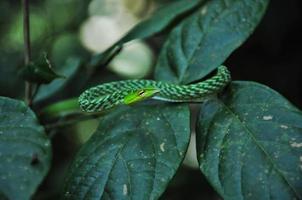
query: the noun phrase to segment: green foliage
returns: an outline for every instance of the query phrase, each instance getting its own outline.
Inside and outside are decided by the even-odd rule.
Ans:
[[[63,171],[67,166],[54,166],[54,171],[59,171],[55,180],[52,173],[50,183],[62,188],[62,199],[158,199],[166,189],[184,159],[190,139],[192,125],[188,104],[178,104],[147,101],[134,105],[115,108],[106,113],[87,114],[80,112],[77,98],[83,89],[100,82],[120,78],[103,68],[117,55],[125,44],[136,39],[145,39],[156,35],[163,39],[167,36],[158,58],[154,73],[155,79],[182,84],[187,84],[203,78],[223,63],[253,32],[263,16],[269,0],[187,0],[169,1],[165,7],[159,9],[150,17],[137,25],[103,53],[93,55],[84,49],[78,37],[78,27],[86,19],[89,0],[48,0],[42,3],[36,2],[33,17],[38,17],[45,12],[45,17],[33,20],[33,54],[39,55],[41,51],[46,49],[53,64],[53,71],[46,62],[39,64],[35,62],[22,70],[25,79],[42,85],[33,97],[33,111],[22,102],[0,96],[0,199],[29,199],[36,193],[50,166],[51,151],[50,140],[56,133],[72,132],[67,138],[76,138],[71,125],[85,119],[93,119],[100,124],[91,137],[75,155],[68,170]],[[302,113],[283,97],[268,87],[252,82],[234,82],[220,94],[197,106],[200,110],[196,124],[197,151],[200,170],[223,199],[229,200],[238,199],[301,199],[302,173],[301,169]],[[23,88],[22,82],[16,74],[23,64],[21,53],[22,35],[19,12],[11,12],[11,25],[6,25],[7,31],[0,30],[2,46],[0,64],[0,92],[17,98]],[[60,135],[61,147],[73,149],[73,139],[65,140],[67,136]],[[1,15],[9,15],[4,6],[13,8],[13,3],[0,2]],[[125,100],[130,103],[137,100],[136,92]],[[37,121],[34,111],[49,134],[49,139],[45,134],[44,129]],[[57,79],[57,74],[64,75],[67,79]],[[66,178],[64,185],[60,181],[63,173]],[[46,194],[47,198],[54,199],[52,195]],[[3,90],[8,87],[9,93]]]
[[[268,4],[268,0],[252,0],[248,1],[236,0],[227,1],[223,0],[208,1],[196,12],[191,16],[187,18],[179,25],[174,28],[164,46],[159,57],[155,74],[156,79],[161,80],[165,80],[177,83],[186,84],[200,79],[216,68],[238,47],[243,43],[254,30],[262,17]]]
[[[189,110],[187,106],[181,105],[151,105],[123,108],[111,113],[103,118],[98,128],[92,137],[80,150],[75,159],[67,176],[67,182],[64,191],[64,199],[99,199],[103,198],[120,199],[156,199],[160,196],[175,173],[185,155],[190,136]]]
[[[26,66],[22,69],[20,73],[24,80],[34,83],[41,84],[47,84],[51,82],[55,79],[60,78],[65,78],[64,76],[60,75],[53,71],[51,64],[46,55],[46,54],[43,53],[43,57],[42,55],[41,58],[34,62],[32,62],[27,66]]]
[[[202,105],[197,124],[197,143],[198,157],[200,164],[200,168],[211,183],[224,199],[257,199],[261,200],[274,199],[301,199],[302,195],[301,184],[302,184],[301,159],[302,150],[300,141],[302,141],[302,112],[296,108],[279,94],[267,87],[253,82],[233,82],[226,93],[219,99],[214,99],[209,101]]]
[[[50,141],[46,136],[43,127],[38,124],[35,114],[22,102],[4,97],[0,97],[0,157],[1,161],[0,168],[0,199],[29,199],[35,192],[38,186],[42,181],[50,166],[51,152],[51,146]]]
[[[81,45],[79,40],[75,34],[71,33],[64,33],[55,39],[52,47],[51,54],[51,60],[53,63],[53,68],[60,74],[67,78],[61,79],[56,79],[51,83],[47,85],[43,85],[38,92],[35,100],[38,101],[44,100],[52,96],[62,89],[64,89],[80,69],[82,62],[88,58],[87,53]]]
[[[125,43],[135,39],[143,39],[159,33],[164,31],[176,21],[176,22],[184,16],[188,12],[198,6],[203,1],[197,0],[190,0],[188,1],[177,1],[163,7],[156,12],[148,19],[142,22],[137,25],[131,30],[122,38],[113,45],[107,50],[105,52],[95,56],[92,60],[92,65],[103,65],[107,63],[111,58],[115,56]]]
[[[196,7],[201,4],[202,1],[198,0],[189,0],[187,1],[177,1],[159,9],[148,19],[142,22],[136,26],[130,31],[121,39],[116,43],[120,45],[121,45],[134,39],[141,39],[149,37],[158,33],[162,32],[167,29],[170,25],[177,23],[177,21],[186,16],[185,14],[189,14],[187,13],[191,11]]]
[[[64,65],[59,69],[58,68],[58,73],[62,74],[65,77],[69,77],[67,78],[54,80],[53,82],[47,85],[43,85],[41,86],[39,91],[36,96],[36,101],[42,100],[49,97],[54,94],[65,86],[67,83],[75,74],[79,69],[80,65],[81,67],[81,62],[79,58],[68,58],[70,59],[66,60],[66,64]]]

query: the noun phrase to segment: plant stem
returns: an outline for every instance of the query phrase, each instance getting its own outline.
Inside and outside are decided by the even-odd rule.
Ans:
[[[31,60],[31,54],[30,35],[30,25],[29,6],[29,0],[23,0],[23,27],[24,45],[24,63],[26,68],[29,64]],[[26,82],[25,85],[25,100],[29,106],[32,104],[32,84],[28,82]]]

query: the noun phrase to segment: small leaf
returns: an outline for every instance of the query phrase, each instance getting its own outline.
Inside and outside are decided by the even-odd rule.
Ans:
[[[172,82],[185,84],[199,80],[205,76],[224,62],[230,54],[244,42],[254,30],[265,12],[269,0],[210,0],[194,14],[185,20],[172,31],[161,52],[156,67],[155,76],[157,80],[164,80]]]
[[[184,14],[189,12],[199,5],[203,0],[182,0],[178,1],[168,4],[167,6],[163,7],[155,12],[150,18],[142,22],[137,25],[131,30],[122,38],[113,45],[106,51],[93,57],[90,64],[93,66],[100,65],[104,65],[114,57],[122,48],[123,44],[135,39],[143,39],[159,33],[163,31],[168,27],[179,17]]]
[[[225,200],[242,199],[252,199],[263,200],[278,199],[282,200],[293,199],[302,199],[302,193],[302,112],[297,109],[278,93],[267,87],[253,82],[233,82],[221,100],[215,99],[209,101],[202,105],[197,127],[197,143],[198,157],[200,164],[200,168],[213,186]]]
[[[47,85],[42,85],[39,90],[34,100],[36,102],[41,101],[60,93],[60,95],[67,94],[64,98],[69,98],[68,92],[70,92],[70,88],[66,89],[70,84],[76,88],[80,88],[81,86],[82,79],[86,80],[88,71],[84,68],[82,64],[85,63],[89,54],[82,46],[77,34],[73,33],[65,33],[57,37],[53,44],[51,52],[51,57],[53,62],[54,68],[58,73],[63,75],[67,78],[63,79],[56,79],[51,83]],[[75,94],[71,94],[72,96]],[[59,97],[62,98],[62,96]]]
[[[168,183],[174,175],[184,157],[190,137],[189,109],[186,105],[151,105],[141,106],[137,105],[126,109],[120,109],[106,116],[100,124],[97,130],[89,141],[85,144],[77,155],[68,173],[64,193],[64,199],[131,199],[135,200],[150,199],[158,199],[165,189]]]
[[[43,57],[36,61],[37,62],[32,62],[24,68],[21,72],[21,76],[26,80],[30,82],[41,84],[47,84],[51,82],[55,79],[60,78],[64,78],[66,77],[57,74],[52,68],[51,64],[46,55],[47,54],[43,54]]]
[[[36,117],[32,111],[22,102],[4,97],[0,97],[0,178],[0,199],[30,199],[48,171],[50,166],[51,154],[51,147],[50,142],[45,133],[43,127],[38,124]]]
[[[65,86],[71,78],[72,77],[79,71],[81,64],[81,59],[79,58],[71,57],[67,59],[65,65],[60,68],[62,69],[59,69],[60,73],[69,78],[64,79],[59,79],[55,80],[51,83],[47,85],[42,85],[39,89],[39,91],[36,96],[34,100],[36,101],[40,101],[45,99],[53,95]]]

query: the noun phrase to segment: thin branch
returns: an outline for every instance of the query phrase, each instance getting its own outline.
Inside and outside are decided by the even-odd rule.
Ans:
[[[31,58],[31,54],[30,37],[30,29],[29,12],[29,0],[23,0],[23,23],[24,45],[24,53],[25,63],[26,65],[29,64]]]
[[[30,35],[30,25],[29,6],[29,0],[23,0],[23,27],[24,45],[24,63],[26,68],[29,64],[31,60],[31,54]],[[25,85],[25,100],[29,106],[32,104],[32,84],[28,82],[26,82]]]

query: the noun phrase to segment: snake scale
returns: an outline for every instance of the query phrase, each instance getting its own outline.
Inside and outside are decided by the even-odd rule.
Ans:
[[[119,105],[127,105],[150,98],[160,100],[171,102],[202,102],[208,97],[221,91],[231,80],[230,72],[228,70],[224,65],[217,68],[217,73],[209,79],[197,83],[186,85],[179,85],[160,81],[148,80],[131,80],[119,81],[98,85],[87,90],[82,93],[79,98],[79,103],[82,110],[86,112],[94,113],[109,109]]]

